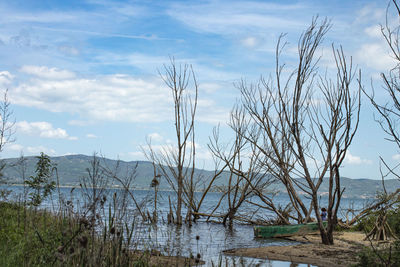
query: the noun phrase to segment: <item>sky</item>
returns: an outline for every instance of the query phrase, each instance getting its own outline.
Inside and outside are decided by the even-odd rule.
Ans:
[[[380,24],[385,22],[387,1],[345,0],[319,1],[128,1],[79,0],[75,1],[40,0],[0,1],[0,92],[7,90],[16,123],[15,142],[8,144],[0,156],[4,158],[35,155],[43,152],[51,156],[100,153],[109,158],[127,160],[144,160],[143,149],[150,137],[155,148],[174,143],[173,101],[159,74],[173,56],[178,62],[192,65],[199,84],[199,99],[196,120],[196,144],[198,168],[213,169],[212,158],[207,147],[213,128],[219,125],[227,141],[230,137],[226,123],[231,109],[241,96],[234,84],[242,79],[255,83],[261,74],[266,77],[274,71],[275,47],[279,37],[283,32],[288,43],[283,58],[288,66],[295,65],[297,41],[314,16],[330,19],[332,24],[319,53],[322,57],[320,63],[322,71],[331,70],[333,65],[331,45],[342,46],[347,56],[352,58],[354,66],[362,70],[362,82],[368,92],[374,87],[377,99],[383,103],[390,100],[382,88],[380,73],[387,72],[394,63],[380,32]],[[380,179],[379,156],[383,157],[389,164],[394,165],[400,161],[400,152],[386,137],[374,119],[374,110],[364,96],[359,129],[341,170],[343,177]]]

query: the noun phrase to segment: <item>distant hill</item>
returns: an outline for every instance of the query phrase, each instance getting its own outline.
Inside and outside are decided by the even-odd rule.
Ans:
[[[81,179],[88,175],[87,170],[90,166],[91,159],[92,161],[94,156],[78,155],[67,155],[69,156],[51,157],[51,161],[56,164],[59,176],[60,186],[79,186]],[[362,179],[353,179],[342,177],[341,182],[342,187],[346,188],[344,193],[344,197],[351,198],[369,198],[375,196],[376,192],[382,190],[382,184],[380,180]],[[123,175],[136,167],[136,177],[134,183],[135,187],[139,189],[149,189],[151,181],[154,175],[152,163],[148,161],[119,161],[119,171],[118,175]],[[7,166],[4,171],[4,175],[9,183],[18,184],[23,184],[21,166],[17,164],[18,158],[3,159]],[[35,168],[37,161],[37,157],[26,157],[26,165],[25,178],[34,174]],[[385,184],[388,191],[393,191],[400,187],[400,180],[393,179],[391,180],[386,180]],[[201,175],[206,180],[211,178],[214,172],[205,170],[195,169],[195,175]],[[118,161],[104,158],[100,158],[102,164],[114,169]],[[219,186],[227,184],[229,173],[225,171],[215,184]],[[328,184],[325,180],[321,185],[320,192],[322,196],[328,193]],[[166,190],[171,189],[165,179],[161,179],[160,190]],[[276,190],[284,192],[284,188],[280,183],[276,183],[271,186],[271,190]]]
[[[93,161],[93,156],[79,155],[66,155],[68,156],[51,157],[51,161],[57,168],[59,180],[61,186],[77,186],[80,184],[82,177],[87,177],[88,175],[87,169],[91,169],[91,161]],[[153,166],[151,162],[147,161],[121,161],[98,157],[102,166],[105,166],[110,169],[114,169],[119,164],[117,175],[122,177],[135,170],[135,177],[134,184],[137,189],[148,189],[154,176]],[[9,183],[19,184],[23,183],[21,172],[21,165],[18,164],[18,158],[2,159],[7,164],[3,174]],[[28,177],[34,174],[38,158],[30,155],[29,157],[25,157],[26,167],[25,177]],[[206,179],[212,176],[213,172],[204,170],[195,169],[195,175],[200,175]],[[160,185],[160,189],[169,190],[170,186],[165,179],[161,179]],[[216,183],[218,186],[224,183]],[[225,177],[229,174],[225,173]],[[226,179],[220,179],[226,181]]]

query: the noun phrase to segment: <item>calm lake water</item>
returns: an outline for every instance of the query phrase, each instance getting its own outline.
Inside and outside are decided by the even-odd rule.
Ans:
[[[289,241],[282,239],[254,239],[253,226],[241,224],[235,224],[232,230],[220,224],[202,221],[194,223],[192,227],[185,225],[178,227],[174,225],[170,225],[166,223],[167,214],[169,210],[169,199],[174,203],[175,195],[173,192],[165,191],[160,191],[158,196],[159,200],[158,203],[159,223],[156,225],[141,223],[135,224],[136,229],[134,237],[135,242],[134,246],[139,249],[147,248],[160,250],[162,252],[169,255],[180,255],[187,256],[200,254],[202,259],[206,261],[206,266],[218,265],[220,263],[224,266],[267,266],[278,267],[301,266],[312,266],[303,264],[297,265],[289,262],[271,261],[264,259],[258,259],[226,256],[221,252],[228,249],[239,248],[258,247],[295,244],[295,242]],[[72,190],[69,188],[61,188],[60,192],[63,198],[67,200],[71,200],[74,205],[75,209],[84,210],[84,199],[83,192],[79,187]],[[138,190],[132,192],[139,203],[144,203],[151,213],[153,205],[151,202],[154,197],[154,191]],[[272,215],[264,210],[258,210],[246,203],[239,212],[242,215],[248,215],[250,211],[254,218],[272,218]],[[202,212],[206,213],[212,210],[221,197],[221,193],[212,192],[208,194],[202,206]],[[362,199],[342,199],[341,206],[343,211],[347,208],[360,209],[369,201]],[[58,193],[54,192],[52,199],[45,200],[41,207],[50,210],[56,210],[58,205]],[[11,200],[17,200],[22,198],[23,186],[9,186],[8,188],[12,190],[12,195],[8,198]],[[279,196],[275,198],[278,205],[285,206],[290,200],[284,196]],[[111,200],[113,194],[121,191],[117,189],[109,189],[106,191],[107,197],[106,207]],[[223,203],[216,213],[226,211],[226,203]],[[133,212],[136,208],[131,200],[128,208]],[[327,199],[321,198],[322,202],[327,201]],[[342,211],[339,215],[345,216]]]

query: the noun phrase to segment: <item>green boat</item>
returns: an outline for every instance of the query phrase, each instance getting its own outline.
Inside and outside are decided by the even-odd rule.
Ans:
[[[283,225],[263,226],[258,226],[254,227],[254,234],[256,238],[269,238],[286,237],[298,235],[303,235],[313,233],[317,233],[319,230],[317,223],[308,223],[306,224]],[[325,228],[327,226],[327,222],[323,222]]]

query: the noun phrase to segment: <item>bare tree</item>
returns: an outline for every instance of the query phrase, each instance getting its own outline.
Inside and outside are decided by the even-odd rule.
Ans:
[[[164,65],[164,71],[159,73],[164,82],[171,91],[174,104],[174,114],[176,141],[176,145],[167,146],[157,153],[151,148],[150,141],[149,144],[150,151],[144,152],[151,161],[156,162],[162,174],[176,193],[177,197],[177,201],[175,219],[175,224],[182,224],[182,208],[184,204],[184,193],[189,194],[188,198],[189,202],[193,199],[195,174],[195,118],[197,106],[198,92],[198,85],[195,74],[191,66],[187,64],[181,65],[176,63],[172,57],[169,65]],[[188,212],[190,215],[193,204],[188,203]],[[194,98],[189,94],[191,89]]]
[[[400,149],[400,133],[399,129],[400,119],[400,46],[399,38],[400,30],[400,25],[398,21],[400,18],[400,10],[398,2],[396,0],[392,0],[388,5],[386,15],[386,21],[384,25],[381,25],[381,33],[387,44],[395,64],[395,66],[386,73],[381,73],[383,84],[383,88],[390,97],[389,101],[385,103],[379,103],[375,96],[373,91],[369,93],[363,90],[364,94],[368,97],[371,103],[379,114],[376,120],[386,134],[386,139],[391,142],[395,143],[398,149]],[[383,158],[379,158],[383,164],[381,168],[382,179],[388,175],[392,175],[400,179],[400,177],[395,170],[400,166],[389,166]],[[397,20],[396,24],[392,24],[393,20],[390,16],[393,12]]]
[[[339,167],[341,166],[358,127],[360,107],[360,77],[358,77],[358,86],[352,91],[351,84],[356,74],[352,67],[352,61],[348,62],[341,48],[336,50],[332,45],[333,53],[336,65],[336,79],[329,78],[326,74],[322,76],[318,74],[316,52],[331,25],[326,19],[319,24],[315,17],[308,29],[300,37],[298,45],[298,65],[287,75],[287,69],[280,61],[281,54],[286,43],[282,43],[283,35],[279,39],[276,50],[276,66],[274,78],[261,78],[257,84],[247,84],[244,80],[237,85],[242,95],[242,104],[254,124],[259,130],[259,134],[255,135],[253,131],[246,131],[243,136],[258,148],[263,157],[262,161],[265,172],[270,173],[284,185],[296,213],[298,222],[309,221],[313,212],[317,218],[323,244],[333,244],[333,229],[337,221],[337,214],[343,190],[340,184],[340,176]],[[326,229],[323,225],[320,211],[319,188],[326,178],[329,184],[328,197],[328,225]],[[305,204],[304,199],[299,195],[299,191],[311,200],[309,205]]]
[[[219,128],[215,128],[209,146],[210,151],[226,165],[230,173],[226,186],[220,187],[222,193],[221,198],[214,210],[215,211],[226,198],[227,205],[227,212],[222,216],[222,222],[225,226],[228,221],[229,226],[232,226],[234,219],[241,220],[235,216],[244,202],[248,202],[251,197],[264,192],[273,180],[271,176],[262,172],[260,166],[260,157],[261,153],[254,144],[244,137],[244,132],[249,132],[250,122],[241,106],[235,106],[231,113],[229,125],[233,129],[235,136],[231,145],[222,144],[219,139]],[[253,214],[247,212],[246,217],[251,218]],[[253,133],[256,134],[257,129],[253,129]],[[251,220],[246,219],[247,223]]]
[[[97,158],[98,164],[99,169],[100,167],[101,174],[105,177],[104,181],[107,182],[107,186],[115,182],[118,187],[122,187],[122,196],[123,200],[121,203],[127,202],[128,197],[132,201],[135,208],[136,208],[135,212],[134,217],[140,216],[143,222],[148,221],[146,220],[151,219],[150,216],[146,216],[145,207],[147,203],[147,199],[145,199],[138,201],[133,192],[135,190],[134,183],[135,179],[136,179],[138,163],[137,163],[132,167],[127,166],[126,168],[121,168],[121,161],[117,160],[116,164],[107,164],[107,161],[103,156],[101,162]]]
[[[90,167],[86,168],[87,175],[80,178],[80,187],[81,187],[85,203],[86,212],[91,226],[91,235],[94,241],[96,231],[96,227],[102,220],[100,219],[101,214],[99,210],[103,209],[106,199],[106,195],[105,191],[108,186],[108,180],[100,164],[100,160],[96,153],[94,153],[91,161],[90,162]],[[92,242],[93,247],[93,241]]]
[[[15,131],[15,121],[13,118],[13,113],[10,107],[11,104],[8,98],[8,91],[7,89],[4,93],[2,101],[0,103],[0,154],[4,149],[6,145],[15,141],[14,137]],[[4,180],[3,173],[3,169],[5,168],[5,164],[1,159],[0,164],[0,183],[5,181]]]
[[[185,64],[176,64],[174,58],[171,58],[170,65],[164,65],[164,73],[159,73],[164,82],[171,91],[174,104],[174,120],[176,139],[176,144],[164,146],[160,151],[155,151],[151,144],[151,140],[148,140],[148,149],[142,149],[149,161],[156,162],[158,174],[165,178],[175,192],[177,197],[175,219],[172,213],[172,207],[170,206],[169,222],[173,222],[179,225],[183,223],[182,214],[182,208],[186,207],[187,211],[185,221],[190,224],[201,216],[200,209],[203,202],[206,196],[211,189],[214,183],[226,166],[226,165],[219,169],[217,163],[214,173],[211,177],[206,177],[200,173],[196,172],[196,168],[195,123],[195,117],[197,108],[198,94],[198,85],[195,74],[191,65]],[[194,193],[198,191],[203,191],[199,196]]]
[[[15,131],[15,122],[13,119],[13,113],[10,107],[11,104],[8,98],[8,90],[6,90],[3,96],[3,100],[0,103],[0,120],[1,118],[0,127],[0,152],[2,152],[4,148],[4,146],[15,141],[14,137]]]
[[[393,58],[394,67],[385,73],[381,72],[381,76],[383,83],[383,88],[386,94],[391,98],[386,102],[382,103],[376,98],[373,87],[371,94],[365,90],[362,91],[368,98],[379,115],[375,118],[386,135],[387,140],[395,144],[398,150],[400,149],[400,131],[399,127],[400,121],[400,38],[400,9],[398,1],[393,0],[388,3],[386,14],[386,20],[384,25],[381,25],[381,33],[389,49],[391,57]],[[380,157],[380,170],[383,187],[382,195],[378,197],[377,201],[363,210],[351,220],[348,224],[354,223],[361,218],[378,210],[378,219],[372,231],[367,236],[368,239],[371,235],[376,235],[376,237],[385,239],[392,234],[390,228],[386,223],[387,213],[394,206],[398,203],[400,194],[400,188],[393,192],[387,192],[385,185],[385,178],[391,176],[400,179],[398,172],[399,163],[393,166],[388,163],[384,158]],[[371,245],[377,255],[380,256],[375,250],[371,242]]]

